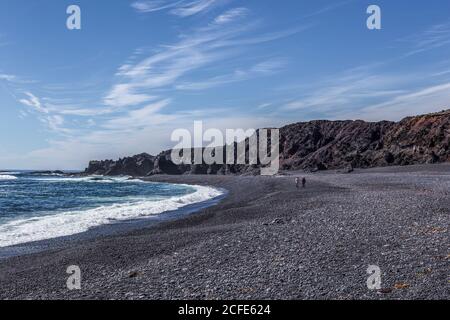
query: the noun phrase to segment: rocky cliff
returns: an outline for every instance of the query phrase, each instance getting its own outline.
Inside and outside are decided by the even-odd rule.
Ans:
[[[146,176],[153,170],[156,157],[150,155],[145,153],[140,154],[132,157],[127,157],[116,161],[112,160],[95,161],[91,161],[88,167],[85,171],[86,174],[93,175],[97,175],[116,176],[120,175],[141,176]]]
[[[280,165],[282,170],[319,170],[349,168],[365,168],[381,166],[418,164],[446,162],[450,161],[450,110],[442,112],[406,118],[399,122],[329,121],[315,121],[298,123],[286,126],[280,129]],[[155,157],[147,154],[143,154],[118,160],[92,161],[84,173],[89,174],[143,176],[157,174],[255,174],[259,173],[258,165],[251,166],[241,165],[175,165],[170,159],[171,150],[163,152]]]

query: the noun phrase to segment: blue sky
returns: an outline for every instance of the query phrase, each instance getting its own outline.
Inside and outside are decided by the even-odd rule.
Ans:
[[[115,0],[70,0],[0,0],[0,169],[82,169],[90,159],[115,158],[142,152],[156,153],[175,145],[169,140],[173,130],[179,128],[192,129],[194,120],[203,120],[206,126],[220,129],[274,126],[314,119],[332,119],[398,120],[405,116],[449,109],[450,87],[450,2],[446,0],[414,1],[399,0],[391,1],[216,0]],[[382,30],[367,30],[367,7],[372,4],[380,6],[382,14]],[[73,3],[81,8],[82,30],[68,30],[66,8]]]

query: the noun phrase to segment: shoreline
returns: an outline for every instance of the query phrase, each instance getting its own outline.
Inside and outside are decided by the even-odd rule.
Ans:
[[[177,209],[164,211],[160,213],[139,218],[135,218],[124,220],[119,220],[115,222],[92,227],[85,231],[65,236],[54,237],[45,239],[11,245],[12,246],[0,247],[0,260],[7,259],[12,257],[33,254],[60,249],[85,241],[91,241],[101,237],[120,235],[137,230],[154,226],[160,223],[172,221],[187,215],[194,214],[199,211],[208,207],[216,205],[227,196],[228,191],[220,188],[213,188],[223,193],[215,197],[202,201],[188,204]],[[134,178],[144,181],[144,178]],[[189,187],[199,187],[194,185],[189,185]]]
[[[229,191],[228,196],[216,205],[181,218],[121,234],[83,241],[60,249],[0,260],[0,298],[17,299],[283,299],[448,299],[448,247],[449,239],[448,230],[450,171],[449,165],[400,168],[385,168],[342,174],[330,172],[322,174],[307,174],[307,188],[296,190],[293,178],[295,171],[284,177],[191,176],[161,176],[145,178],[150,181],[219,186]],[[384,293],[367,290],[367,265],[378,265],[382,271]],[[83,276],[82,291],[70,291],[64,288],[67,279],[66,268],[70,265],[79,265]]]

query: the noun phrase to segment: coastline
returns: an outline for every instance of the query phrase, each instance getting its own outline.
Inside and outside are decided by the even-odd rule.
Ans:
[[[68,235],[52,237],[45,239],[26,242],[4,247],[0,247],[0,260],[18,256],[42,252],[59,249],[74,245],[83,241],[91,241],[101,237],[117,235],[153,226],[159,223],[171,221],[187,215],[192,214],[210,206],[214,206],[227,196],[228,191],[220,188],[213,188],[222,193],[217,196],[201,201],[190,203],[179,208],[165,211],[140,218],[132,218],[124,220],[118,220],[111,223],[98,225],[90,228],[88,230]],[[189,186],[197,189],[192,195],[200,192],[200,186],[190,185]]]
[[[145,179],[151,181],[215,186],[227,189],[230,193],[220,203],[200,210],[194,214],[119,234],[83,240],[60,249],[15,257],[0,261],[0,298],[15,299],[442,299],[448,298],[448,232],[449,196],[443,188],[450,184],[450,165],[386,168],[354,172],[347,175],[330,172],[321,174],[307,175],[307,189],[296,190],[292,177],[178,176],[158,176]],[[379,265],[383,273],[383,293],[367,290],[367,265]],[[82,291],[70,291],[64,288],[67,279],[66,268],[70,265],[79,265],[82,272]],[[400,282],[405,285],[403,289],[394,289]]]

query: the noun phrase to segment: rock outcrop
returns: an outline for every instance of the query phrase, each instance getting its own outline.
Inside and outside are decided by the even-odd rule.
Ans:
[[[292,124],[280,129],[280,170],[305,170],[314,171],[332,169],[343,169],[347,172],[351,172],[355,168],[366,168],[382,166],[405,165],[446,162],[450,161],[450,110],[442,112],[406,118],[399,122],[383,121],[379,122],[351,121],[315,121]],[[251,175],[259,173],[259,165],[193,165],[189,164],[175,165],[171,160],[171,151],[167,150],[155,157],[144,153],[139,155],[118,160],[92,161],[86,170],[85,174],[144,176],[158,174],[230,174]]]
[[[88,167],[85,171],[85,174],[92,175],[119,176],[117,175],[145,176],[154,169],[155,157],[145,153],[140,154],[132,157],[127,157],[116,161],[112,160],[96,161],[91,161]]]
[[[438,113],[406,118],[399,122],[389,122],[385,121],[373,123],[361,121],[315,121],[290,125],[281,129],[281,169],[311,169],[318,170],[348,168],[364,168],[395,165],[406,165],[445,162],[450,161],[449,145],[450,141],[450,110]]]

